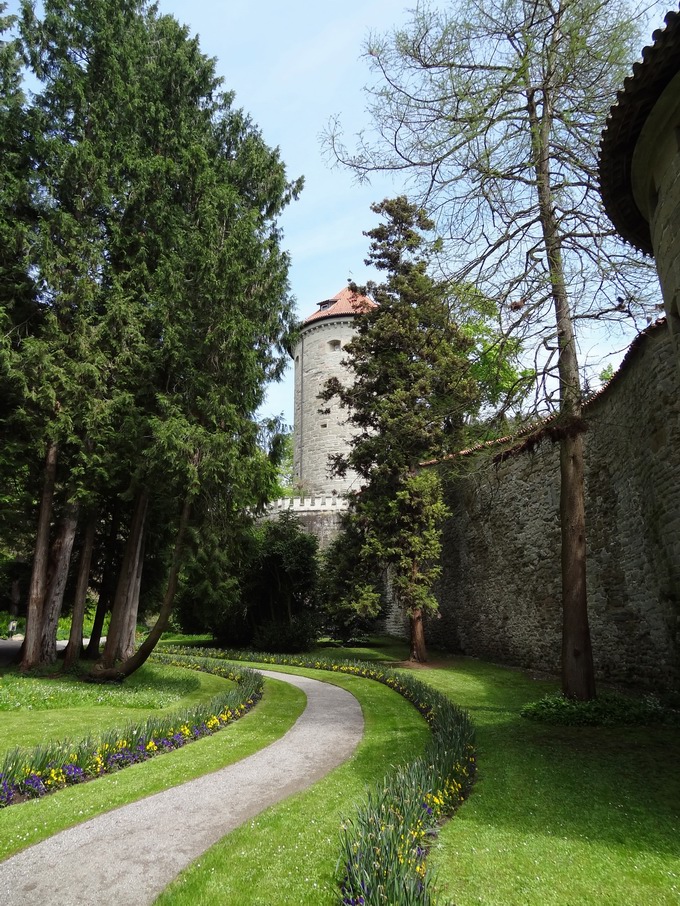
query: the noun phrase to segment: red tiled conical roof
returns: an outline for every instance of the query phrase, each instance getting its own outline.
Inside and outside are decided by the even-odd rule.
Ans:
[[[330,299],[319,302],[319,309],[304,320],[304,325],[326,318],[351,315],[356,316],[369,309],[376,307],[376,303],[366,296],[360,294],[346,287]]]

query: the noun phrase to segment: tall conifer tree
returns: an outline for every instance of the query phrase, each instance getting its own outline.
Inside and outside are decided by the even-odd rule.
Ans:
[[[387,568],[392,597],[409,617],[412,659],[422,661],[427,658],[422,618],[438,609],[431,587],[439,573],[440,525],[446,513],[439,478],[434,470],[420,470],[420,463],[458,448],[465,414],[478,406],[478,391],[467,360],[473,344],[453,321],[448,287],[433,280],[427,269],[437,244],[426,238],[433,225],[422,210],[401,197],[372,206],[373,211],[383,216],[383,223],[366,233],[372,240],[367,262],[385,274],[385,282],[361,288],[379,304],[359,318],[357,334],[346,347],[347,363],[353,381],[346,386],[336,378],[328,382],[322,398],[331,403],[336,397],[347,410],[347,420],[356,430],[347,453],[335,456],[334,469],[342,475],[349,467],[358,473],[362,487],[350,501],[353,530],[360,535],[362,560]]]

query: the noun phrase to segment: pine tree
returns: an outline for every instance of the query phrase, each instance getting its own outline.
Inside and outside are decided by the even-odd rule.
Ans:
[[[287,281],[288,258],[281,250],[277,216],[301,186],[288,180],[278,155],[220,85],[213,65],[183,27],[142,0],[46,0],[40,17],[24,2],[21,29],[25,56],[42,86],[35,99],[35,153],[43,163],[35,169],[33,194],[40,204],[40,217],[31,248],[31,273],[38,275],[43,322],[15,348],[15,358],[27,381],[21,402],[47,453],[24,665],[26,669],[50,655],[40,644],[47,597],[47,548],[59,513],[68,507],[109,508],[117,500],[125,551],[120,561],[104,663],[106,670],[129,673],[148,655],[170,614],[187,531],[195,522],[198,498],[221,492],[233,500],[232,512],[253,504],[269,479],[259,467],[243,472],[247,462],[267,463],[258,450],[259,427],[254,419],[267,382],[282,371],[284,338],[293,321]],[[143,591],[145,550],[166,563],[168,577],[159,623],[141,652],[119,669],[115,662],[132,652],[136,610]]]
[[[359,318],[357,334],[346,347],[347,365],[353,379],[346,387],[336,378],[328,382],[322,398],[329,402],[337,397],[355,431],[348,453],[335,456],[334,468],[340,475],[350,468],[357,472],[363,485],[350,503],[353,526],[361,534],[361,559],[388,570],[392,597],[410,618],[412,659],[426,661],[423,616],[438,609],[431,587],[439,573],[440,525],[446,514],[439,477],[433,469],[420,470],[421,463],[459,447],[465,414],[478,405],[478,389],[470,371],[468,357],[473,344],[452,320],[450,288],[434,281],[427,270],[438,244],[425,238],[434,226],[422,210],[401,197],[372,206],[373,211],[383,216],[383,223],[366,234],[372,239],[368,262],[387,275],[384,284],[370,284],[360,291],[370,293],[378,305]]]

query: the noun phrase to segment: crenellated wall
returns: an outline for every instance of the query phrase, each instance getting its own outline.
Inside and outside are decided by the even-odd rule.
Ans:
[[[665,689],[680,688],[680,369],[665,322],[644,332],[630,350],[618,375],[587,407],[586,472],[589,611],[597,674],[603,679]],[[429,644],[505,663],[551,672],[559,672],[561,637],[559,497],[559,449],[545,439],[533,453],[520,453],[495,466],[492,451],[462,458],[466,474],[449,481],[448,502],[452,512],[444,531],[443,574],[439,590],[441,618],[428,624]]]
[[[302,527],[317,538],[320,548],[324,550],[339,533],[343,513],[347,511],[349,505],[346,498],[332,494],[302,498],[283,498],[270,502],[265,513],[261,518],[268,519],[276,519],[284,512],[295,515]]]

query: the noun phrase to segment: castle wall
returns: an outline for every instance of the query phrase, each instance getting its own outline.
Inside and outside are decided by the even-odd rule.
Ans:
[[[680,687],[680,372],[667,327],[661,324],[643,335],[610,385],[587,406],[586,473],[589,611],[596,671],[600,679],[665,688]],[[522,453],[494,466],[488,453],[462,459],[469,474],[449,482],[448,501],[452,514],[444,529],[443,577],[438,591],[442,617],[428,624],[428,641],[433,645],[501,662],[555,673],[559,671],[561,640],[559,493],[559,449],[545,439],[533,454]]]
[[[329,456],[346,450],[351,434],[350,428],[346,423],[346,413],[335,399],[326,404],[318,398],[329,378],[334,377],[347,382],[347,372],[341,363],[344,357],[343,348],[355,333],[354,318],[335,317],[313,322],[304,328],[294,351],[295,370],[294,431],[294,475],[303,495],[344,494],[356,483],[356,476],[351,472],[343,479],[329,476]]]
[[[260,518],[269,519],[276,519],[284,512],[292,513],[306,531],[316,536],[321,549],[326,548],[340,532],[342,516],[348,509],[348,502],[339,496],[326,496],[303,498],[284,498],[270,503],[265,514]]]

